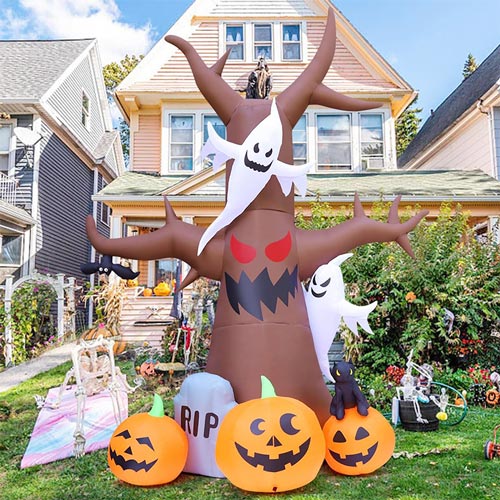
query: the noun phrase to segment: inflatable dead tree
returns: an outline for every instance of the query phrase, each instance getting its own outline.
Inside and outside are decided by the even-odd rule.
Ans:
[[[166,41],[178,47],[188,60],[199,89],[227,127],[227,140],[220,138],[213,129],[209,129],[209,139],[201,155],[215,153],[214,169],[226,164],[226,204],[223,211],[207,230],[178,220],[166,198],[166,224],[154,233],[126,238],[106,239],[99,234],[91,217],[86,221],[89,240],[100,253],[133,259],[150,260],[171,257],[182,259],[192,267],[188,282],[201,275],[222,282],[206,371],[222,376],[232,384],[237,402],[260,397],[261,374],[271,380],[278,394],[297,398],[313,409],[322,424],[328,418],[331,398],[323,380],[316,356],[300,281],[311,277],[318,267],[360,245],[371,242],[395,241],[411,253],[407,235],[426,214],[421,213],[400,224],[397,213],[398,198],[392,205],[387,223],[371,220],[364,214],[359,198],[355,197],[355,211],[352,219],[327,230],[315,231],[298,230],[294,224],[294,185],[300,191],[305,191],[307,166],[293,166],[292,129],[310,103],[337,109],[356,111],[378,107],[378,104],[353,99],[333,91],[322,84],[334,56],[336,39],[334,14],[330,8],[323,39],[314,58],[300,76],[275,99],[244,99],[220,78],[229,51],[211,68],[207,67],[190,43],[176,36],[167,36]]]

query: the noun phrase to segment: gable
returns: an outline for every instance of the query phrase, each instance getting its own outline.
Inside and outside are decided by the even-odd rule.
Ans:
[[[329,2],[288,0],[273,2],[261,0],[222,0],[214,3],[204,2],[195,2],[168,32],[189,40],[205,63],[210,66],[220,58],[224,50],[223,31],[225,21],[240,22],[250,22],[257,19],[276,23],[292,21],[306,23],[303,44],[304,56],[302,61],[267,61],[273,76],[273,93],[280,93],[300,75],[317,50],[323,34]],[[414,95],[413,89],[406,83],[333,5],[336,14],[337,30],[337,45],[336,54],[331,68],[323,81],[326,85],[338,91],[362,97],[377,97],[388,100],[395,96],[402,101],[396,107],[394,114],[398,113]],[[161,99],[183,97],[201,98],[185,57],[179,50],[164,41],[163,36],[160,41],[118,88],[117,95],[124,109],[128,110],[123,94],[138,96],[139,105],[158,105]],[[237,91],[246,88],[248,75],[255,67],[255,61],[227,60],[223,74],[224,80]]]

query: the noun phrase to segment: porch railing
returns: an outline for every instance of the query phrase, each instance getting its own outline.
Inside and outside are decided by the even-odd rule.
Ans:
[[[0,200],[4,201],[10,204],[15,205],[16,201],[17,181],[16,179],[11,178],[4,174],[0,172]]]

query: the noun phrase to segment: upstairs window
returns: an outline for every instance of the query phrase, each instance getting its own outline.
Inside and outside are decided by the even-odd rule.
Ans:
[[[272,47],[273,43],[272,38],[272,24],[254,24],[254,60],[257,60],[262,57],[268,60],[273,60],[273,51]]]
[[[302,165],[307,163],[307,120],[304,114],[299,120],[293,129],[292,133],[293,141],[293,159],[295,165]]]
[[[90,100],[88,96],[84,90],[82,90],[82,116],[81,120],[84,127],[89,128],[90,106]]]
[[[193,172],[193,141],[194,131],[193,127],[194,119],[193,115],[170,115],[170,162],[169,167],[171,172]]]
[[[13,134],[13,130],[14,124],[7,122],[2,122],[0,125],[0,174],[8,175],[13,162],[13,153],[15,149],[15,140]]]
[[[240,60],[244,60],[245,55],[244,50],[244,28],[242,24],[237,25],[226,25],[226,34],[225,38],[226,46],[226,50],[231,49],[231,51],[229,55],[229,59]]]
[[[317,137],[318,159],[318,171],[337,170],[349,170],[352,168],[351,147],[351,122],[350,115],[336,114],[330,115],[317,115]]]
[[[282,49],[283,47],[282,56],[283,60],[301,60],[301,49],[300,24],[283,24],[282,27]]]
[[[361,145],[361,156],[362,170],[379,169],[384,168],[384,153],[383,130],[383,122],[381,114],[360,114],[360,121]]]

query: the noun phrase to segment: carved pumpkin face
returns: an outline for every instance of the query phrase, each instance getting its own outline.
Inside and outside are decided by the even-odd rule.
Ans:
[[[123,421],[116,429],[111,438],[108,449],[108,464],[113,474],[119,479],[130,484],[142,486],[151,486],[164,484],[173,481],[182,471],[187,460],[188,444],[187,437],[179,425],[172,419],[163,414],[163,404],[160,397],[155,394],[155,403],[150,413],[140,413],[132,416]]]
[[[333,416],[328,419],[323,428],[326,441],[326,460],[329,466],[336,472],[346,475],[359,475],[371,473],[384,465],[391,458],[395,445],[395,434],[393,428],[383,415],[373,408],[369,407],[367,416],[360,415],[355,408],[346,409],[344,418],[340,420]]]
[[[231,483],[244,490],[258,492],[279,492],[286,491],[306,485],[315,478],[323,462],[325,445],[320,425],[314,412],[301,402],[293,398],[276,396],[272,390],[274,395],[248,401],[236,406],[225,416],[219,431],[216,447],[216,462]]]

